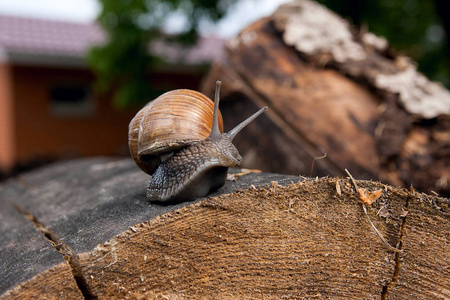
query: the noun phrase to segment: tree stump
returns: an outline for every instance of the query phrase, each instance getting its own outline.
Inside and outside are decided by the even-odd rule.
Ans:
[[[245,166],[249,168],[260,168],[264,171],[309,176],[344,176],[344,169],[349,169],[356,178],[375,179],[397,186],[409,187],[412,183],[416,189],[429,193],[433,191],[448,197],[450,192],[450,93],[441,85],[431,82],[416,70],[413,62],[390,49],[387,41],[369,32],[358,31],[341,18],[315,2],[304,0],[298,0],[282,6],[270,17],[258,21],[244,29],[239,35],[228,42],[229,62],[214,65],[203,84],[203,91],[208,95],[213,95],[214,83],[218,78],[223,82],[221,110],[227,123],[232,126],[244,115],[250,115],[256,108],[267,105],[270,109],[236,138],[237,147],[242,150]]]
[[[0,299],[149,299],[250,299],[269,298],[396,299],[450,298],[450,200],[368,181],[356,181],[360,188],[368,192],[380,190],[383,195],[372,204],[367,206],[368,215],[387,243],[400,250],[392,251],[377,236],[366,218],[360,197],[349,179],[327,178],[313,180],[294,176],[259,173],[239,174],[213,195],[190,202],[165,206],[150,204],[145,198],[145,186],[148,176],[140,171],[131,160],[88,159],[61,163],[23,175],[4,183],[0,190],[1,235],[0,254],[1,271],[0,276]]]

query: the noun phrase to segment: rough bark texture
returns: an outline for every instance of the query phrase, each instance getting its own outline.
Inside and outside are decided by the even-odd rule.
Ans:
[[[412,184],[421,191],[450,195],[450,93],[439,84],[431,82],[416,70],[413,63],[406,57],[396,55],[389,47],[387,41],[368,32],[358,32],[344,20],[316,3],[306,0],[298,0],[279,8],[270,18],[262,19],[249,26],[228,43],[229,63],[214,65],[202,88],[209,95],[213,95],[214,81],[220,78],[223,82],[222,109],[226,125],[237,123],[234,116],[238,109],[245,116],[256,108],[265,105],[269,106],[267,113],[236,138],[236,143],[242,151],[246,167],[258,167],[265,171],[289,174],[318,175],[341,175],[346,168],[359,178],[378,179],[391,184],[408,187]],[[327,157],[315,161],[312,173],[311,168],[315,157],[321,157],[326,152]]]
[[[364,214],[358,194],[348,179],[325,178],[318,180],[308,180],[293,176],[258,173],[251,173],[237,178],[209,197],[171,206],[150,205],[145,198],[145,183],[147,176],[138,169],[131,160],[92,159],[62,163],[27,174],[5,183],[0,189],[1,205],[1,239],[0,250],[2,299],[110,299],[114,298],[133,299],[281,299],[327,298],[338,299],[404,299],[405,295],[410,299],[450,298],[450,200],[388,186],[376,182],[358,181],[359,186],[369,191],[381,189],[383,195],[368,208],[368,214],[387,242],[403,251],[399,253],[392,252],[382,243],[371,228]],[[61,251],[61,245],[73,249],[73,257],[67,257],[67,252]],[[19,212],[11,207],[11,202],[20,207]],[[65,192],[69,185],[72,192]]]

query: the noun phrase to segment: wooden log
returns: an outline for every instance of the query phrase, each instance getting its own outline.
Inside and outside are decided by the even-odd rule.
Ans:
[[[0,299],[22,299],[26,298],[61,299],[157,298],[162,299],[206,298],[243,299],[268,298],[405,299],[450,298],[450,203],[448,199],[369,181],[356,181],[362,190],[360,195],[348,179],[329,178],[302,180],[297,176],[255,173],[235,177],[216,193],[194,201],[165,206],[148,203],[145,197],[146,176],[129,160],[95,159],[60,163],[8,181],[0,187]],[[292,170],[293,174],[309,174],[315,158],[326,152],[328,157],[314,161],[313,174],[343,174],[342,170],[348,167],[357,178],[382,178],[396,184],[414,183],[424,189],[432,187],[445,192],[448,168],[448,118],[445,114],[435,115],[444,105],[421,114],[421,108],[429,104],[418,99],[411,109],[405,102],[405,96],[385,86],[386,81],[377,79],[380,64],[391,79],[410,78],[424,86],[421,76],[397,76],[402,71],[384,57],[388,50],[375,44],[362,50],[375,55],[363,64],[345,60],[342,52],[321,53],[295,49],[299,43],[289,43],[282,36],[288,29],[293,12],[310,11],[308,6],[298,8],[298,4],[291,10],[279,10],[276,17],[261,20],[244,30],[230,45],[230,65],[215,65],[205,83],[206,90],[215,86],[207,82],[218,79],[223,80],[225,125],[230,128],[242,119],[230,112],[240,111],[247,116],[263,104],[270,104],[271,110],[239,135],[238,149],[244,148],[244,159],[249,163],[269,169]],[[363,206],[361,200],[374,199],[374,204]],[[359,43],[356,35],[349,36]]]
[[[344,169],[349,169],[358,178],[381,180],[392,185],[408,187],[412,184],[421,191],[434,192],[444,195],[450,195],[450,158],[448,147],[450,140],[450,93],[439,84],[431,82],[416,70],[413,62],[390,49],[387,41],[368,32],[357,31],[341,18],[315,2],[304,0],[290,3],[281,7],[270,17],[258,21],[244,29],[239,35],[228,42],[229,63],[214,65],[203,84],[203,91],[211,95],[215,79],[223,80],[223,100],[224,120],[233,120],[236,111],[246,115],[255,107],[269,106],[267,113],[244,134],[236,138],[236,143],[243,148],[243,155],[251,158],[245,161],[247,168],[259,165],[262,170],[269,172],[318,176],[331,175],[342,175]],[[326,153],[326,157],[314,160]]]
[[[106,158],[93,158],[64,162],[25,174],[6,182],[0,186],[0,266],[0,295],[17,285],[62,263],[66,264],[62,269],[75,266],[67,264],[71,257],[92,250],[95,246],[112,238],[134,225],[151,219],[159,215],[201,200],[173,205],[161,205],[151,204],[146,200],[145,189],[149,176],[138,169],[131,159],[117,160]],[[252,185],[257,186],[275,181],[288,183],[298,177],[292,176],[288,177],[274,174],[259,176],[249,173],[235,181],[231,180],[214,195],[228,193]],[[42,282],[42,277],[37,277],[37,285]],[[65,247],[58,247],[61,242]],[[12,206],[16,206],[21,212]]]
[[[0,191],[0,272],[0,295],[17,285],[59,264],[65,263],[63,257],[59,254],[39,231],[21,214],[11,206],[10,201],[14,201],[14,199],[9,199],[3,192],[3,186]],[[73,287],[74,291],[78,292],[73,277],[69,276],[67,278],[67,288]],[[62,292],[61,288],[58,292]]]
[[[408,196],[404,214],[407,214],[402,230],[403,234],[402,244],[404,248],[410,250],[398,256],[398,273],[393,275],[394,281],[389,285],[390,295],[389,299],[404,299],[406,295],[412,295],[411,299],[448,299],[450,296],[450,250],[449,246],[450,236],[450,208],[448,199],[429,197],[425,195],[413,193]],[[447,246],[442,245],[443,241]],[[441,251],[437,250],[441,247]]]
[[[75,280],[72,274],[70,266],[66,263],[61,263],[35,276],[31,279],[16,286],[2,295],[0,297],[2,299],[15,299],[19,300],[26,299],[68,299],[81,300],[85,298],[77,285]],[[18,273],[24,272],[21,269]],[[34,256],[30,256],[31,259]]]
[[[349,179],[326,178],[318,180],[301,180],[297,177],[254,173],[239,177],[213,196],[174,206],[163,207],[147,203],[144,194],[136,189],[145,190],[145,185],[136,183],[140,177],[148,177],[133,166],[132,160],[118,161],[98,159],[63,163],[25,175],[19,180],[12,180],[3,185],[0,191],[2,199],[9,198],[45,220],[40,222],[73,247],[86,286],[76,285],[71,263],[61,261],[8,289],[0,299],[46,298],[100,299],[119,298],[163,299],[234,298],[245,299],[285,297],[295,299],[316,297],[342,299],[401,299],[407,294],[409,299],[450,298],[450,256],[450,200],[368,181],[357,181],[359,187],[369,191],[381,191],[381,197],[367,208],[370,219],[388,243],[403,252],[392,252],[376,235],[365,216],[360,197]],[[5,245],[13,245],[19,253],[21,249],[21,232],[8,236],[2,232],[2,263],[7,259],[11,265],[17,264],[16,272],[41,264],[35,251],[29,251],[27,262],[13,256],[3,257]],[[2,269],[2,278],[14,278],[18,275]],[[74,201],[86,197],[91,199],[84,204],[70,206]],[[11,214],[10,222],[23,218],[23,212]],[[93,247],[89,239],[104,240]],[[63,193],[66,186],[71,186],[73,193]],[[69,233],[65,229],[66,225],[76,227]],[[118,234],[111,233],[108,227],[113,227]]]

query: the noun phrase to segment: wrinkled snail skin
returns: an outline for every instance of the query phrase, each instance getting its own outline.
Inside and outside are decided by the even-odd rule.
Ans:
[[[208,138],[178,151],[168,159],[161,164],[148,182],[147,191],[147,198],[152,201],[164,202],[173,201],[183,201],[203,196],[221,187],[225,183],[228,170],[228,168],[240,164],[242,159],[236,148],[229,139],[225,133],[220,140],[215,141]]]
[[[224,185],[227,176],[228,168],[241,164],[242,159],[232,141],[238,132],[268,108],[264,107],[242,122],[228,133],[222,133],[220,129],[223,125],[218,107],[221,81],[217,81],[212,114],[211,109],[212,101],[202,94],[195,91],[185,90],[176,90],[165,94],[156,99],[157,103],[148,105],[141,110],[130,123],[129,136],[130,152],[137,165],[145,172],[151,175],[147,188],[147,200],[154,202],[180,202],[204,196]],[[198,139],[201,134],[204,138]],[[208,133],[203,132],[209,128]],[[209,127],[204,126],[209,122]],[[166,127],[167,123],[172,127]]]

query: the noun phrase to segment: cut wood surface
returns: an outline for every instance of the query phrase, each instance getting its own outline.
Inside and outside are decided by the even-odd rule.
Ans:
[[[0,191],[2,202],[2,226],[1,263],[17,264],[13,274],[2,268],[3,299],[58,299],[62,298],[137,299],[281,299],[327,298],[334,299],[405,299],[448,299],[450,295],[450,203],[447,199],[389,186],[377,182],[357,181],[359,187],[369,192],[381,190],[381,197],[367,208],[371,220],[389,244],[403,251],[398,253],[389,250],[373,231],[364,214],[360,197],[349,179],[326,178],[311,180],[260,173],[252,173],[236,178],[215,195],[193,202],[164,207],[154,206],[145,200],[145,176],[128,160],[116,161],[97,159],[61,163],[5,183]],[[25,254],[14,257],[12,250],[18,254],[31,245],[22,238],[20,230],[7,236],[3,230],[4,214],[9,206],[5,198],[26,209],[74,249],[84,283],[82,288],[73,277],[72,263],[60,262],[33,274],[27,273],[29,267],[40,264],[36,246],[26,253],[31,259],[24,261]],[[23,214],[12,212],[7,222],[25,219]],[[68,185],[77,193],[64,194],[58,187]],[[64,228],[68,226],[74,226],[69,235]],[[84,205],[79,198],[91,197]],[[21,271],[29,277],[24,279],[18,275]],[[14,280],[18,285],[9,287]],[[63,175],[70,169],[71,175]]]
[[[371,33],[355,29],[345,20],[319,4],[308,0],[297,0],[282,6],[272,16],[260,20],[250,25],[228,43],[229,62],[214,65],[204,82],[202,90],[208,95],[213,95],[214,83],[218,78],[223,81],[223,88],[221,108],[226,126],[235,124],[244,115],[248,115],[257,108],[267,105],[270,109],[235,139],[238,148],[242,150],[245,166],[269,172],[310,176],[343,176],[343,170],[347,168],[359,179],[376,179],[392,185],[407,187],[413,184],[416,189],[429,193],[433,191],[441,195],[450,196],[450,92],[441,85],[430,81],[416,70],[414,63],[408,58],[395,53],[386,40]],[[311,168],[313,160],[315,167]]]
[[[48,239],[52,233],[59,239],[56,243],[63,242],[67,249],[60,249],[66,256],[70,250],[77,254],[90,251],[97,245],[106,241],[119,234],[131,226],[151,219],[162,214],[195,202],[188,202],[171,205],[162,205],[150,204],[145,197],[146,186],[149,176],[143,172],[129,159],[93,158],[58,163],[48,167],[27,173],[3,183],[0,188],[0,295],[16,285],[63,262],[64,258],[52,245]],[[253,185],[257,186],[275,181],[288,183],[298,177],[273,174],[261,176],[250,173],[234,181],[230,181],[213,195],[230,192]],[[40,224],[33,224],[24,213],[34,216]],[[11,204],[15,205],[24,212],[20,213]]]

